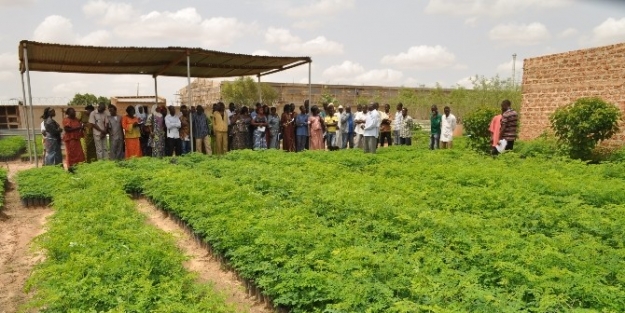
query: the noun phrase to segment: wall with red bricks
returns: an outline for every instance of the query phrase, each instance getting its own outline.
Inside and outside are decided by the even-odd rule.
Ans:
[[[523,73],[522,94],[523,98],[520,113],[521,126],[520,139],[526,140],[535,138],[550,128],[549,117],[557,108],[569,104],[582,97],[599,97],[606,101],[617,105],[625,113],[625,43],[613,45],[579,50],[527,59],[524,60]],[[622,131],[607,143],[611,144],[625,145],[625,125],[621,125]]]

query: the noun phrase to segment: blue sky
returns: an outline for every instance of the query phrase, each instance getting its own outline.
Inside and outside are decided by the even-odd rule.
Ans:
[[[21,98],[17,51],[18,42],[23,39],[57,43],[123,46],[188,46],[239,53],[274,55],[311,56],[313,60],[312,83],[397,86],[433,86],[438,83],[445,87],[470,86],[470,77],[476,75],[510,77],[512,73],[512,54],[517,53],[517,80],[522,76],[522,59],[583,48],[625,42],[625,1],[585,0],[397,0],[383,1],[337,0],[287,1],[283,0],[177,1],[141,0],[137,1],[13,0],[0,0],[0,99]],[[120,96],[153,94],[153,80],[150,76],[69,74],[32,72],[33,97],[37,99],[62,99],[86,92],[107,96]],[[159,82],[159,94],[172,101],[177,90],[185,86],[187,78],[161,78]],[[307,82],[308,72],[304,67],[265,77],[266,81],[287,82]]]

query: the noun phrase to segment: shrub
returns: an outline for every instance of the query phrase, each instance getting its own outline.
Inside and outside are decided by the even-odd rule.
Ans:
[[[613,104],[606,102],[599,98],[581,98],[573,103],[557,109],[550,117],[550,121],[561,148],[567,152],[571,158],[577,159],[588,160],[592,158],[592,151],[599,142],[610,138],[619,130],[618,123],[621,117],[620,110]]]
[[[24,138],[20,136],[12,136],[4,138],[0,141],[0,158],[9,158],[17,156],[25,150],[26,146],[26,142]]]
[[[469,146],[470,148],[479,152],[489,153],[491,149],[491,135],[489,128],[492,118],[500,113],[497,109],[489,107],[481,107],[465,116],[463,124],[465,134],[469,137]]]
[[[536,139],[529,141],[518,141],[518,144],[515,143],[515,149],[521,157],[542,157],[551,158],[557,155],[559,152],[557,144],[557,139],[552,135],[544,133]]]

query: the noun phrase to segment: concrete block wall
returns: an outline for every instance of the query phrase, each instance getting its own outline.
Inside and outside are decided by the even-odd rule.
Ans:
[[[569,104],[582,97],[599,97],[606,101],[616,105],[625,113],[625,43],[573,51],[533,58],[524,60],[523,70],[522,101],[520,113],[521,128],[520,139],[526,140],[535,138],[550,128],[549,117],[557,108]],[[625,145],[625,124],[622,124],[620,133],[606,143],[610,145]]]

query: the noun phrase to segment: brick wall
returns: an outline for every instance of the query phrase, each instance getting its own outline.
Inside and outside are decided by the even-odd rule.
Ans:
[[[520,140],[534,139],[550,127],[549,116],[559,107],[569,104],[582,97],[599,97],[606,101],[617,105],[625,113],[625,43],[613,45],[567,52],[528,59],[524,60],[522,94],[523,98],[520,112],[521,124]],[[610,140],[609,144],[625,145],[625,125],[621,125],[622,131]]]

